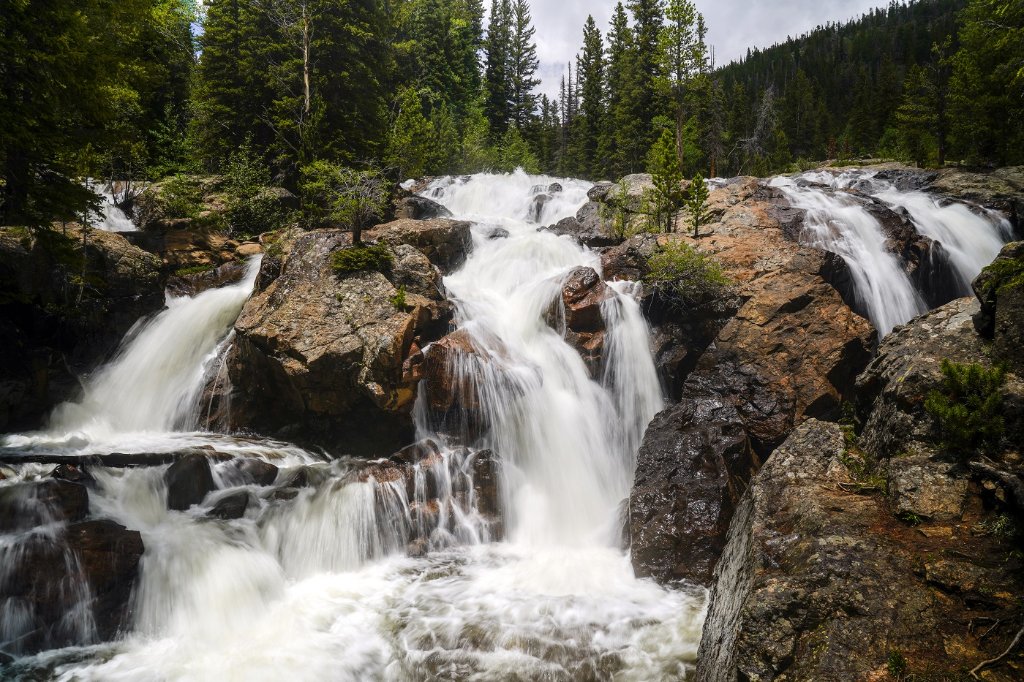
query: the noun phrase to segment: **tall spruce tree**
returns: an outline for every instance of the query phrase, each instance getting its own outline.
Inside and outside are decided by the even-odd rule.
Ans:
[[[664,100],[659,90],[664,74],[663,46],[661,36],[664,18],[661,0],[629,0],[628,5],[634,19],[631,55],[626,82],[627,86],[625,99],[630,117],[636,121],[636,134],[622,140],[626,166],[631,171],[636,171],[644,167],[647,153],[653,144],[657,133],[654,124],[655,118],[665,113]]]
[[[633,36],[624,5],[620,1],[614,9],[609,30],[606,64],[606,122],[599,137],[599,156],[602,160],[602,171],[609,177],[620,177],[626,173],[628,168],[624,143],[633,136],[640,133],[638,122],[632,115],[630,103],[630,81],[633,58]]]
[[[510,109],[512,122],[521,130],[525,130],[533,121],[536,115],[537,97],[534,90],[540,82],[535,76],[539,63],[536,46],[534,39],[535,29],[532,25],[532,19],[528,0],[515,0],[512,9],[511,38],[509,56],[509,91],[511,96]]]
[[[485,43],[485,102],[484,111],[490,127],[492,139],[500,139],[513,115],[511,105],[512,101],[510,68],[512,43],[512,7],[511,0],[492,0],[487,35]]]
[[[602,37],[592,16],[588,16],[583,29],[583,50],[577,61],[577,75],[580,98],[580,122],[577,136],[580,162],[579,173],[586,177],[595,178],[600,174],[599,139],[603,126],[605,110],[604,88],[605,68]]]

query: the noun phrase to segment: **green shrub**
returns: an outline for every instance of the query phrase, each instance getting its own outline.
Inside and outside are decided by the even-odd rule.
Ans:
[[[225,216],[227,230],[234,235],[248,238],[266,231],[272,231],[282,228],[292,219],[292,215],[270,191],[271,181],[269,169],[247,143],[230,156],[225,173],[225,189],[227,196]]]
[[[887,669],[891,676],[898,680],[902,679],[907,674],[907,662],[904,656],[897,651],[890,651],[887,658]]]
[[[362,229],[372,226],[382,220],[390,198],[390,184],[380,171],[375,169],[359,170],[320,160],[302,167],[301,189],[304,225],[311,228],[333,225],[353,230],[353,241],[359,243]]]
[[[690,214],[690,221],[693,231],[694,238],[699,238],[699,227],[711,221],[711,215],[706,206],[710,194],[705,181],[702,175],[698,172],[693,179],[689,191],[689,196],[685,202]]]
[[[935,421],[940,435],[940,444],[943,448],[965,457],[979,451],[991,451],[999,447],[1004,431],[1004,422],[1001,414],[1002,400],[1000,389],[1005,381],[1005,367],[999,366],[989,369],[975,363],[963,364],[942,360],[943,384],[941,389],[929,392],[924,405],[927,412]]]
[[[182,174],[178,174],[163,183],[159,199],[163,216],[167,218],[196,218],[202,209],[203,191],[200,183],[195,179]]]
[[[207,264],[205,265],[200,265],[181,268],[175,271],[176,276],[181,277],[198,274],[200,274],[211,271],[217,267],[212,264]]]
[[[363,271],[372,270],[383,272],[389,270],[393,260],[391,252],[385,244],[364,245],[360,244],[344,248],[332,253],[331,258],[331,268],[339,276]]]
[[[717,262],[710,258],[699,253],[688,245],[679,241],[672,241],[660,247],[648,260],[648,273],[644,278],[645,283],[671,305],[682,308],[699,306],[719,298],[725,294],[730,283]]]
[[[390,301],[397,311],[404,311],[408,308],[407,301],[407,294],[404,284],[398,287],[395,295],[390,298]]]

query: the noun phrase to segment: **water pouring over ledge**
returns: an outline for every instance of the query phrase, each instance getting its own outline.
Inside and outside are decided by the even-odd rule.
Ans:
[[[507,464],[504,486],[510,542],[474,544],[471,536],[413,557],[404,554],[417,496],[394,484],[351,480],[348,462],[318,465],[323,483],[300,490],[294,500],[277,500],[264,488],[242,483],[222,492],[248,490],[256,503],[241,519],[223,522],[206,517],[204,508],[168,512],[163,469],[95,470],[98,487],[92,495],[94,512],[141,531],[146,547],[132,630],[123,641],[84,649],[47,652],[18,663],[69,680],[480,679],[589,679],[614,675],[625,680],[680,679],[695,657],[703,616],[703,594],[664,590],[649,581],[635,579],[627,556],[613,542],[617,506],[628,493],[638,439],[662,400],[648,346],[648,334],[630,283],[618,283],[602,311],[609,331],[603,369],[594,376],[546,319],[568,270],[579,265],[600,268],[597,256],[570,240],[537,230],[576,211],[588,186],[568,180],[537,210],[536,194],[557,180],[519,174],[439,181],[430,190],[459,217],[473,221],[475,251],[464,267],[445,282],[458,308],[457,323],[502,358],[500,377],[517,379],[515,392],[494,384],[488,407],[503,418],[483,438]],[[191,353],[179,388],[163,392],[164,382],[146,383],[145,394],[125,403],[151,406],[137,414],[119,409],[118,366],[129,367],[134,348],[156,355],[168,351],[139,331],[116,362],[96,377],[90,399],[61,413],[49,438],[63,441],[68,429],[111,447],[128,439],[135,448],[176,448],[183,438],[225,449],[225,438],[158,430],[190,428],[188,403],[223,335],[204,353]],[[237,444],[235,452],[287,465],[316,460],[300,451],[282,463],[282,443]],[[162,319],[180,333],[192,326],[191,314],[175,319],[170,309]],[[215,477],[230,484],[225,465],[216,465]],[[491,241],[496,225],[509,235]],[[422,436],[432,433],[428,421],[420,422]]]

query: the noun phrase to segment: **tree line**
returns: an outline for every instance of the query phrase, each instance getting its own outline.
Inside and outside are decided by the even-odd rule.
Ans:
[[[0,222],[32,224],[75,218],[93,198],[81,179],[151,180],[173,174],[214,174],[258,164],[264,182],[285,186],[303,196],[307,215],[322,217],[336,185],[369,173],[396,180],[429,174],[524,169],[596,179],[654,170],[662,179],[696,175],[767,174],[830,158],[877,156],[926,163],[1008,164],[1024,162],[1024,5],[1014,0],[926,0],[890,5],[845,24],[829,24],[716,69],[704,19],[690,0],[628,0],[618,3],[604,31],[588,16],[578,56],[567,66],[557,97],[538,96],[536,32],[527,0],[420,0],[161,0],[11,0],[0,16]]]

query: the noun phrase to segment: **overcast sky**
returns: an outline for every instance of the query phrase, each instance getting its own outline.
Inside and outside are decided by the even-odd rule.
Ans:
[[[717,64],[721,65],[745,55],[747,47],[767,47],[790,36],[797,36],[823,23],[836,20],[845,21],[871,8],[889,5],[887,0],[696,0],[695,5],[704,15],[709,28],[709,42],[715,47]],[[582,27],[588,14],[592,14],[601,31],[605,35],[616,0],[531,0],[540,65],[541,90],[551,96],[557,93],[560,80],[568,62],[574,58],[582,43]]]

